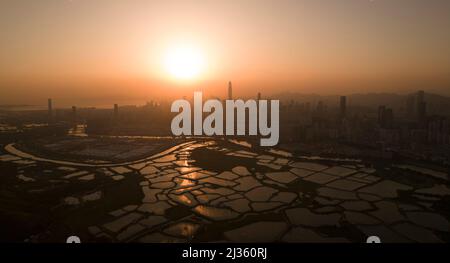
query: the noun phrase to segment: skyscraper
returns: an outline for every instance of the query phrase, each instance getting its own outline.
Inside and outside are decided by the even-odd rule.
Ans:
[[[340,118],[342,119],[346,117],[346,96],[341,96],[340,99]]]
[[[380,128],[389,129],[391,129],[393,126],[393,122],[394,118],[393,111],[391,108],[386,108],[386,106],[379,106],[378,111],[378,124]]]
[[[383,123],[383,118],[386,107],[384,106],[379,106],[378,111],[378,122],[380,125],[381,126],[382,126],[381,124]]]
[[[392,108],[387,108],[385,112],[384,120],[385,126],[385,128],[391,129],[393,128],[394,116]]]
[[[316,110],[318,111],[316,112],[323,113],[324,111],[324,103],[322,101],[318,101]]]
[[[415,99],[413,95],[409,95],[407,98],[406,103],[406,113],[408,118],[413,119],[415,114],[414,105]]]
[[[418,121],[421,122],[425,121],[426,115],[426,102],[421,102],[418,106]]]
[[[424,92],[423,90],[419,90],[417,93],[417,106],[419,106],[421,102],[424,102]]]
[[[114,119],[117,120],[118,118],[119,111],[118,104],[114,104]]]
[[[425,91],[421,90],[417,92],[416,109],[417,119],[419,122],[423,122],[425,120],[426,114],[426,103],[424,100],[424,92]]]
[[[53,113],[52,100],[50,97],[48,100],[48,116],[50,121],[51,121],[53,117]]]
[[[228,100],[232,100],[232,85],[231,81],[229,81],[228,86]]]

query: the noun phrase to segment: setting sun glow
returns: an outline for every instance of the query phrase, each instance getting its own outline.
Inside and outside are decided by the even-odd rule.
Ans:
[[[170,76],[177,79],[186,80],[190,80],[199,77],[204,70],[205,64],[205,59],[203,53],[199,50],[195,48],[188,46],[180,46],[169,49],[165,57],[164,65],[166,70]]]

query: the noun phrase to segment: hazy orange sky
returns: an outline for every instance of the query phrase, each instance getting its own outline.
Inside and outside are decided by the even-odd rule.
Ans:
[[[290,90],[306,93],[331,94],[344,94],[364,92],[409,92],[418,89],[450,95],[450,0],[301,0],[291,1],[239,0],[217,1],[85,0],[1,0],[0,5],[0,104],[27,103],[43,104],[48,96],[63,103],[86,105],[107,102],[143,101],[167,95],[190,94],[194,87],[203,89],[208,94],[224,96],[228,79],[234,82],[236,96],[249,96],[259,91],[269,94]],[[164,71],[163,60],[171,47],[187,43],[201,51],[205,59],[205,69],[197,78],[187,81],[176,80]]]

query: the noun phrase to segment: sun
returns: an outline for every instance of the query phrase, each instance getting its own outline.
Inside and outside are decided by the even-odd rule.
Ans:
[[[180,45],[168,49],[165,57],[164,62],[165,69],[170,76],[177,79],[184,80],[191,80],[197,78],[201,75],[204,70],[205,66],[205,59],[203,54],[200,49],[190,46],[184,45]]]

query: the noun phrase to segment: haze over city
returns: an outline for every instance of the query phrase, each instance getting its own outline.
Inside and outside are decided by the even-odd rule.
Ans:
[[[409,93],[419,89],[444,95],[450,95],[450,57],[444,54],[450,53],[450,2],[434,0],[430,1],[409,0],[389,1],[378,0],[310,1],[223,1],[95,1],[69,0],[15,1],[0,2],[0,104],[44,104],[47,97],[55,98],[61,106],[78,105],[82,106],[109,105],[113,102],[124,103],[143,103],[154,98],[175,97],[192,94],[193,89],[200,89],[212,96],[225,96],[227,80],[234,80],[236,96],[254,96],[258,90],[268,95],[288,91],[309,94],[344,94],[375,92]]]
[[[0,0],[0,242],[55,243],[78,241],[85,243],[186,243],[191,250],[199,244],[226,243],[223,247],[244,249],[233,252],[257,260],[247,249],[262,248],[269,242],[299,255],[299,246],[286,246],[282,243],[371,243],[376,236],[381,243],[450,243],[450,4],[449,0],[197,0]],[[163,255],[166,262],[180,261],[179,247],[151,246],[141,255]],[[348,253],[340,247],[330,253],[333,257],[355,255],[357,248]],[[276,253],[270,247],[268,258],[272,262]],[[435,251],[421,251],[436,258]],[[412,255],[410,249],[398,255]],[[19,254],[29,254],[21,248]]]

